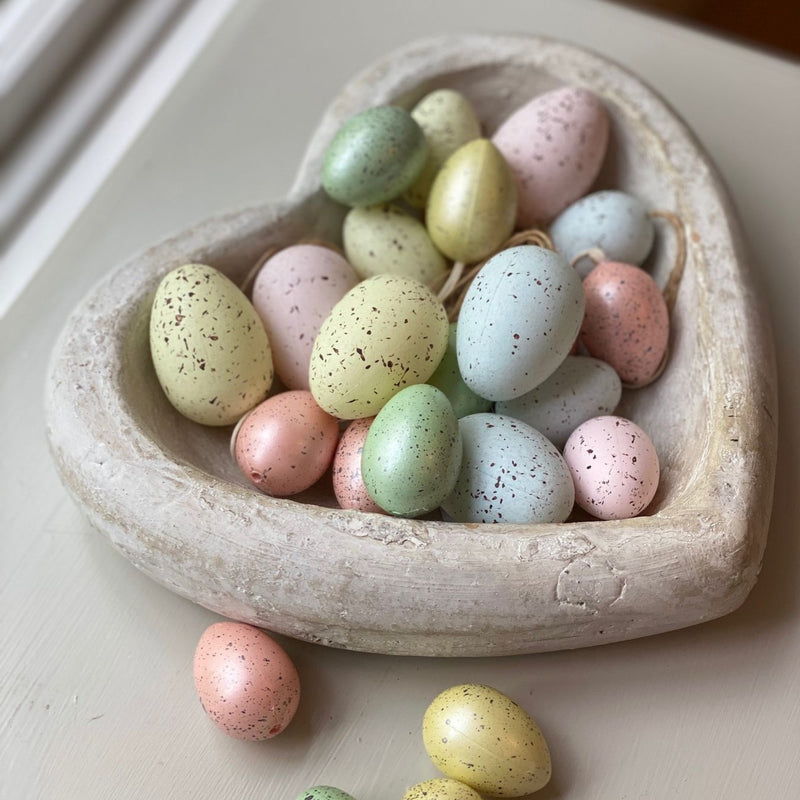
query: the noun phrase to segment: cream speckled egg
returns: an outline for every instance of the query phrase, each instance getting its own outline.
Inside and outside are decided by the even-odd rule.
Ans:
[[[402,800],[481,800],[480,796],[475,790],[463,783],[449,778],[434,778],[416,784],[409,788],[403,796]]]
[[[208,627],[199,640],[193,659],[193,674],[196,690],[204,710],[217,727],[233,738],[254,741],[271,738],[282,732],[292,720],[298,706],[300,697],[300,680],[293,663],[281,646],[262,630],[246,624],[233,622],[219,622]]]
[[[333,458],[332,471],[333,490],[340,507],[368,512],[379,513],[383,511],[369,494],[363,480],[361,463],[364,444],[374,417],[368,417],[352,421],[341,435]]]
[[[318,404],[329,413],[341,419],[354,419],[376,415],[386,402],[406,386],[425,382],[437,368],[447,347],[448,319],[443,305],[423,283],[405,276],[380,275],[364,280],[342,298],[322,325],[313,348],[309,374],[310,388]]]
[[[343,790],[336,787],[324,785],[318,785],[305,790],[298,795],[294,800],[356,800],[353,796]]]
[[[168,272],[158,286],[152,304],[149,329],[150,346],[153,364],[159,381],[169,401],[181,414],[198,423],[211,426],[231,425],[267,396],[273,380],[273,362],[267,334],[252,304],[233,282],[215,268],[202,264],[186,264]]]
[[[481,684],[463,684],[446,690],[436,697],[425,712],[423,723],[423,740],[426,751],[434,763],[446,776],[466,784],[481,793],[496,797],[520,797],[538,790],[547,784],[551,776],[551,763],[549,749],[539,727],[524,709],[498,690]]]

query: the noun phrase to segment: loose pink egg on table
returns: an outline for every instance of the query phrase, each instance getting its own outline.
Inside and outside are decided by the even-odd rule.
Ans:
[[[364,483],[361,468],[361,459],[364,442],[374,417],[368,417],[352,421],[341,435],[333,460],[332,471],[334,494],[341,508],[370,512],[385,513],[369,494]]]
[[[579,425],[568,438],[563,454],[572,475],[575,488],[575,501],[579,507],[601,520],[625,519],[637,516],[650,504],[658,487],[660,470],[657,452],[649,436],[635,423],[619,416],[607,415],[593,418]]]
[[[282,732],[291,721],[298,707],[300,696],[300,681],[295,666],[281,646],[262,630],[246,624],[233,622],[218,622],[207,628],[198,642],[193,661],[193,674],[195,687],[204,710],[215,725],[231,737],[242,740],[255,741],[271,738]]]
[[[584,279],[585,311],[580,337],[581,343],[591,355],[614,367],[623,383],[631,387],[644,386],[658,376],[666,354],[669,337],[669,313],[662,293],[652,277],[639,267],[619,262],[601,262]]]
[[[339,421],[321,409],[308,390],[292,390],[275,395],[264,401],[243,418],[234,432],[232,446],[234,458],[242,472],[254,485],[267,494],[274,496],[289,496],[303,491],[318,481],[330,466],[339,438]]]

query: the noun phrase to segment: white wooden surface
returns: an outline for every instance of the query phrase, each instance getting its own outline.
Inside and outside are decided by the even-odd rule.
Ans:
[[[338,785],[361,800],[399,798],[409,784],[437,774],[424,753],[419,732],[422,713],[436,692],[454,683],[481,680],[513,696],[536,717],[552,748],[555,778],[537,797],[543,800],[800,797],[800,561],[797,451],[800,447],[800,379],[797,371],[800,228],[796,223],[800,66],[641,16],[612,5],[584,1],[464,3],[410,1],[390,7],[344,0],[331,4],[239,1],[188,73],[56,247],[26,291],[0,323],[0,405],[4,433],[0,485],[0,798],[269,798],[290,800],[314,782]],[[285,734],[261,745],[236,742],[211,729],[196,700],[191,681],[191,658],[197,638],[216,617],[158,587],[128,564],[92,531],[64,494],[46,451],[41,408],[46,358],[68,311],[104,271],[152,242],[212,213],[279,197],[288,189],[309,135],[327,102],[353,73],[386,51],[419,36],[451,30],[522,31],[565,37],[617,59],[649,81],[688,121],[713,156],[731,188],[772,314],[780,379],[779,462],[773,518],[761,579],[742,609],[718,621],[662,636],[585,650],[493,659],[438,660],[364,655],[283,640],[303,679],[304,695],[297,718]]]

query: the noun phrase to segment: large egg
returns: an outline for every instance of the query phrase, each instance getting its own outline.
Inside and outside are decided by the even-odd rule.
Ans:
[[[273,379],[273,360],[267,334],[252,304],[232,281],[213,267],[195,263],[180,266],[167,273],[158,286],[152,304],[149,329],[151,355],[158,380],[171,404],[183,415],[196,422],[211,426],[231,425],[268,395]]]
[[[481,793],[493,797],[520,797],[539,790],[549,782],[551,775],[551,761],[548,746],[538,725],[524,709],[497,689],[479,684],[464,684],[451,687],[437,696],[426,710],[423,720],[423,744],[432,761],[448,777],[464,783]]]
[[[545,225],[570,204],[586,193],[592,185],[601,167],[606,151],[609,127],[608,115],[600,98],[586,89],[567,86],[537,96],[511,114],[494,133],[492,139],[510,166],[517,182],[518,198],[517,226],[521,228]]]
[[[358,283],[358,276],[344,257],[331,248],[314,244],[297,244],[283,249],[267,259],[257,274],[252,291],[252,302],[264,325],[271,345],[276,372],[287,389],[308,389],[308,370],[313,343],[322,323],[336,303]]]
[[[403,796],[401,800],[481,800],[480,795],[473,789],[464,783],[448,778],[435,778],[420,782],[410,787]]]
[[[527,393],[551,375],[569,353],[579,331],[584,311],[584,297],[580,278],[563,256],[553,251],[530,245],[524,245],[503,250],[489,260],[473,280],[466,294],[460,311],[457,332],[457,354],[460,371],[467,386],[480,396],[493,400],[505,400]]]
[[[391,275],[378,275],[361,282],[343,297],[322,325],[313,348],[309,376],[311,390],[318,404],[329,413],[341,419],[354,419],[376,415],[386,402],[405,386],[426,382],[438,366],[447,347],[448,321],[444,307],[425,285],[411,278]]]

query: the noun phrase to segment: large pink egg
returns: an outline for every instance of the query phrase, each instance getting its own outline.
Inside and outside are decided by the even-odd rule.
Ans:
[[[575,487],[575,502],[584,510],[601,520],[624,519],[637,516],[651,503],[658,486],[660,475],[659,459],[651,439],[638,425],[622,417],[608,415],[593,418],[579,425],[569,437],[564,447],[563,456],[569,467]]]
[[[219,622],[206,629],[197,645],[193,662],[193,674],[196,690],[204,710],[217,727],[233,738],[254,741],[271,738],[282,732],[291,721],[298,707],[300,696],[300,681],[295,666],[281,646],[262,630],[249,625],[233,622]]]
[[[339,421],[321,409],[308,390],[292,390],[275,395],[264,401],[243,418],[235,430],[232,449],[235,460],[245,476],[262,491],[273,496],[289,496],[303,491],[317,482],[330,466],[339,437]]]
[[[640,387],[652,381],[660,371],[667,350],[669,335],[669,314],[662,292],[651,276],[639,267],[619,262],[601,262],[583,280],[585,300],[585,312],[579,340],[590,354],[614,367],[623,383],[631,387]]]
[[[333,488],[337,501],[342,508],[371,512],[385,513],[369,494],[364,483],[361,468],[361,459],[364,442],[374,417],[368,417],[352,421],[341,436],[333,459],[332,472]]]
[[[573,202],[583,196],[592,185],[601,167],[606,151],[609,127],[608,115],[599,97],[585,89],[574,87],[562,87],[537,96],[511,114],[494,133],[492,140],[505,158],[516,178],[518,192],[517,205],[517,228],[527,228],[546,224]]]

